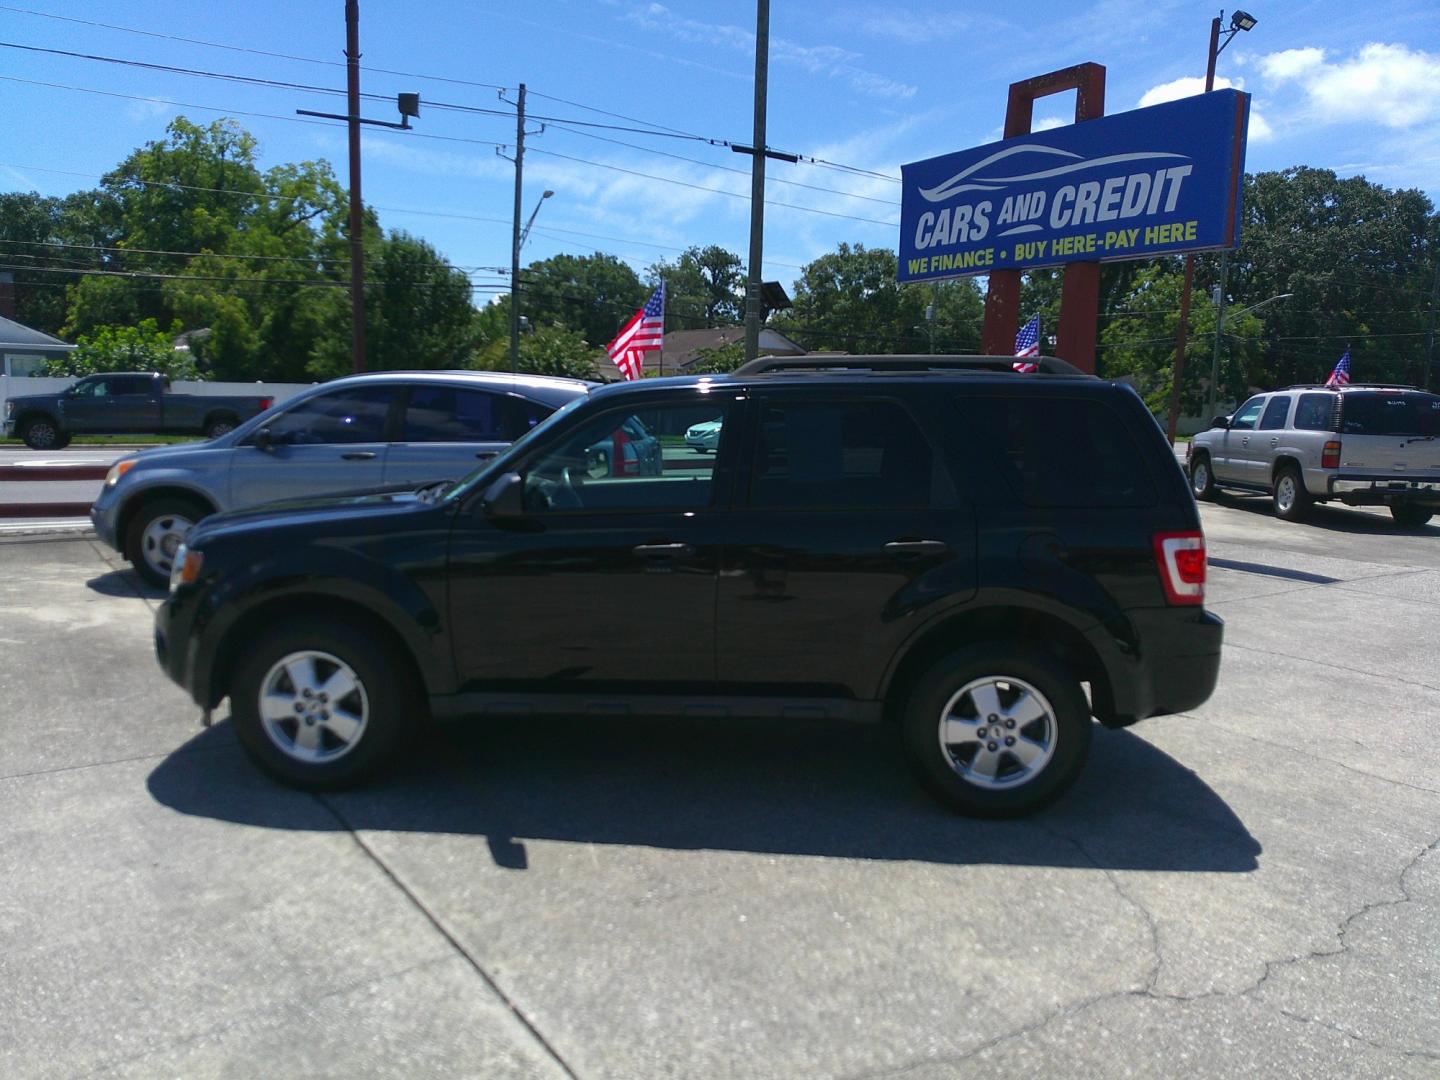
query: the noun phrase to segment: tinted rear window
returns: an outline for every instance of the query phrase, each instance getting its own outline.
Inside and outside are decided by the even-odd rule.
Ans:
[[[1144,457],[1119,413],[1101,401],[1051,398],[974,398],[961,403],[967,417],[972,417],[980,430],[980,444],[990,449],[992,461],[1012,493],[1028,506],[1058,508],[1150,506],[1156,504],[1156,491],[1144,463]],[[960,472],[972,473],[974,463]]]
[[[1432,436],[1440,434],[1440,396],[1414,392],[1404,393],[1361,392],[1343,394],[1342,433],[1363,435],[1408,436]]]
[[[1337,403],[1335,393],[1307,393],[1300,396],[1293,426],[1298,430],[1333,430],[1333,420]]]

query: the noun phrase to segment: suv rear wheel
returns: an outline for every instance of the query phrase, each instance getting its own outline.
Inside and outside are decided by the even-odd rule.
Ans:
[[[240,744],[263,769],[286,783],[312,791],[348,786],[370,775],[394,758],[415,726],[407,719],[417,697],[403,663],[381,639],[359,628],[323,619],[300,619],[265,636],[240,662],[229,685],[232,717]]]
[[[1313,500],[1305,486],[1300,471],[1294,465],[1286,464],[1276,473],[1273,492],[1273,503],[1276,516],[1283,520],[1293,522],[1303,521],[1309,514]]]
[[[1411,529],[1422,527],[1432,518],[1434,512],[1426,510],[1422,507],[1397,505],[1392,505],[1390,509],[1396,525],[1402,528]]]
[[[914,685],[902,718],[904,746],[911,766],[927,789],[943,802],[964,813],[984,817],[1012,817],[1031,812],[1059,796],[1076,778],[1085,760],[1092,734],[1088,706],[1078,680],[1054,659],[1018,645],[1010,648],[987,644],[960,650],[941,658]]]

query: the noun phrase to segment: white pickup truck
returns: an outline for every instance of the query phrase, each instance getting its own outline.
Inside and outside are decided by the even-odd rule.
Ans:
[[[1187,452],[1187,466],[1196,499],[1211,499],[1217,489],[1261,491],[1271,495],[1278,518],[1301,521],[1315,503],[1335,501],[1350,505],[1388,506],[1398,526],[1419,529],[1440,509],[1440,396],[1409,387],[1377,384],[1352,384],[1342,387],[1296,386],[1251,397],[1232,416],[1215,418],[1211,428],[1194,437]]]

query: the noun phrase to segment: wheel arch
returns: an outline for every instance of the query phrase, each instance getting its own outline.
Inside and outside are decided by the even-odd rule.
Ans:
[[[999,640],[1021,641],[1056,659],[1075,675],[1077,680],[1091,684],[1092,712],[1104,722],[1115,715],[1116,709],[1111,677],[1104,661],[1079,629],[1059,616],[1039,610],[1013,607],[992,607],[955,615],[924,633],[908,647],[881,689],[887,718],[898,718],[910,689],[923,672],[948,653],[970,645]]]
[[[1277,456],[1271,466],[1270,481],[1272,492],[1282,470],[1287,466],[1293,466],[1303,487],[1305,480],[1304,467],[1293,453],[1287,452]]]
[[[63,424],[54,413],[43,408],[32,407],[19,413],[13,420],[13,430],[19,435],[31,423],[38,420],[48,421],[55,426],[57,434],[63,434],[65,429]]]
[[[229,407],[215,407],[204,414],[201,425],[201,430],[206,431],[214,421],[226,420],[237,426],[241,422],[237,411]]]
[[[226,628],[215,648],[209,674],[209,699],[215,704],[229,692],[236,667],[245,650],[245,643],[263,627],[295,618],[331,618],[353,627],[362,627],[385,645],[404,667],[405,674],[416,693],[416,706],[428,710],[427,684],[418,658],[404,636],[380,613],[358,601],[328,593],[288,593],[261,602],[248,609]]]
[[[218,508],[214,500],[203,492],[180,484],[160,484],[135,491],[122,506],[116,520],[116,535],[122,545],[136,516],[148,503],[165,498],[179,498],[198,503],[205,507],[208,515],[217,512]]]

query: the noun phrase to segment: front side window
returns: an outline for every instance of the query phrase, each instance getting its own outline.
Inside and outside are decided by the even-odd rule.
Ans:
[[[713,504],[713,472],[728,435],[733,407],[724,403],[620,409],[603,413],[573,430],[561,443],[540,455],[525,468],[524,499],[527,511],[539,513],[574,511],[695,510]],[[687,443],[687,436],[696,426],[718,423],[713,453],[700,453]]]
[[[938,469],[932,447],[906,409],[893,401],[839,401],[835,402],[792,402],[763,404],[749,492],[750,505],[786,509],[874,509],[923,508],[931,506]]]
[[[307,445],[381,442],[385,440],[386,419],[396,387],[387,385],[344,389],[306,399],[272,418],[265,426],[270,432],[272,444],[280,445]]]
[[[1291,398],[1283,395],[1272,398],[1266,406],[1259,425],[1261,430],[1274,430],[1284,428],[1289,409]]]
[[[1266,399],[1257,397],[1250,400],[1237,412],[1230,426],[1235,430],[1250,430],[1254,428],[1264,405]]]

